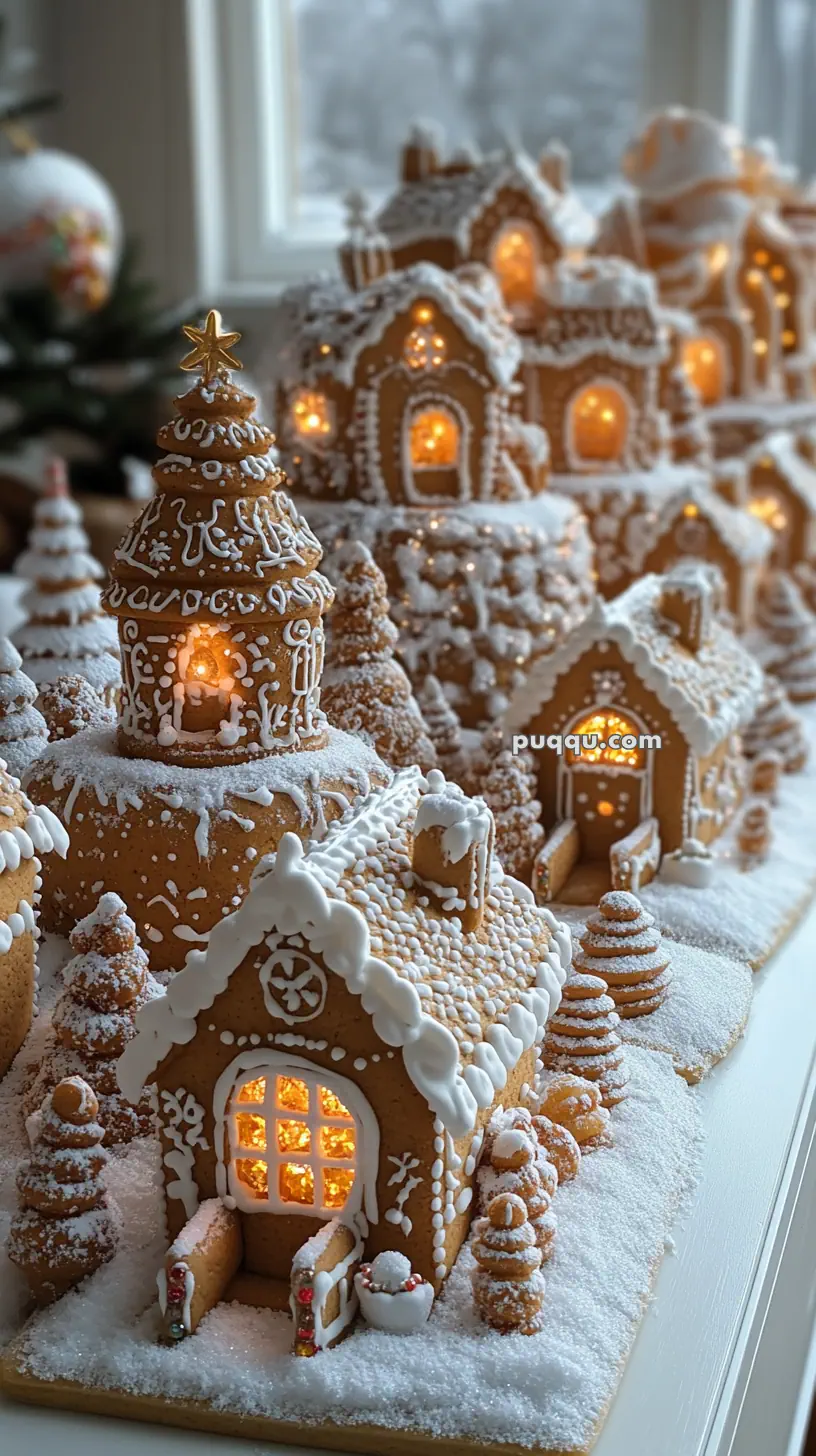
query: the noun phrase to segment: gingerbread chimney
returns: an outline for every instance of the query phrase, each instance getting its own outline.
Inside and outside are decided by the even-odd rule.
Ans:
[[[440,770],[432,770],[427,777],[427,790],[420,799],[414,824],[413,871],[417,887],[428,894],[432,904],[446,917],[459,920],[465,933],[476,930],[482,922],[489,883],[494,836],[493,815],[481,798],[469,799],[457,785],[447,782]]]
[[[556,139],[549,143],[540,153],[538,161],[538,168],[540,177],[557,191],[566,194],[570,184],[571,156],[569,150],[561,141]]]
[[[659,611],[667,626],[667,631],[691,653],[697,654],[710,635],[712,621],[718,609],[721,588],[716,570],[705,563],[688,561],[680,563],[664,577],[660,598]]]
[[[347,236],[340,250],[340,261],[346,281],[356,291],[362,290],[377,279],[392,271],[392,259],[388,240],[374,225],[365,193],[354,190],[345,197]]]
[[[436,173],[440,164],[439,138],[437,129],[430,124],[417,122],[411,128],[403,148],[401,163],[401,180],[405,183],[412,183],[422,181]]]

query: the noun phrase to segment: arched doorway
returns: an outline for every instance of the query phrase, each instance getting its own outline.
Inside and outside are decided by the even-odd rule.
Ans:
[[[714,405],[724,398],[726,389],[726,369],[724,343],[716,334],[708,333],[683,340],[681,356],[683,369],[689,381],[698,392],[702,404],[706,406]]]
[[[625,454],[630,424],[630,409],[628,400],[621,387],[609,380],[598,380],[581,389],[570,402],[567,419],[568,453],[576,465],[586,464],[599,467],[606,463],[611,465],[621,462]]]
[[[410,482],[415,499],[465,499],[468,495],[464,434],[461,421],[450,404],[427,398],[417,401],[407,414],[405,424],[404,449],[407,456],[405,478]]]
[[[498,282],[505,303],[512,313],[526,316],[532,310],[537,290],[539,263],[539,250],[536,236],[531,224],[520,221],[510,221],[502,227],[493,240],[490,257],[490,266]]]
[[[565,732],[565,736],[578,735],[582,740],[581,747],[566,750],[559,766],[559,818],[573,818],[577,823],[581,840],[582,857],[587,860],[605,860],[612,844],[636,828],[651,811],[651,771],[648,752],[637,742],[646,730],[630,710],[611,705],[582,711]]]

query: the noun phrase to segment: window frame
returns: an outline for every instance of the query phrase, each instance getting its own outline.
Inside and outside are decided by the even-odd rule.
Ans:
[[[273,298],[286,284],[326,269],[336,270],[339,236],[332,228],[303,225],[296,217],[296,59],[290,0],[186,0],[187,45],[196,219],[198,294],[236,305]],[[671,103],[703,108],[741,126],[747,116],[755,0],[644,0],[646,16],[642,111]],[[229,167],[229,156],[241,155],[242,167]]]

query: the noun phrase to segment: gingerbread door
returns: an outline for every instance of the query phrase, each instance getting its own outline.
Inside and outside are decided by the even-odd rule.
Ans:
[[[573,818],[578,823],[583,860],[606,860],[613,844],[636,828],[644,816],[641,811],[643,775],[636,771],[611,768],[573,765],[565,770],[567,807],[563,817]]]

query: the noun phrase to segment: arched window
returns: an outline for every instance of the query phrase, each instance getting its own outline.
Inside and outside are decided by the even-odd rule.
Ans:
[[[357,1174],[358,1130],[356,1119],[318,1074],[299,1069],[296,1075],[255,1070],[237,1085],[228,1107],[231,1183],[242,1206],[278,1213],[299,1212],[330,1220],[346,1205]]]
[[[629,424],[629,408],[622,391],[610,382],[598,382],[585,387],[574,397],[570,409],[570,419],[572,452],[578,461],[595,462],[613,462],[621,459],[625,449]]]
[[[538,249],[535,235],[529,224],[522,222],[509,222],[500,231],[494,240],[491,253],[491,267],[498,281],[504,301],[511,310],[527,311],[535,299],[537,289]]]
[[[458,423],[452,414],[443,407],[435,406],[420,409],[411,420],[409,442],[411,464],[415,470],[432,469],[457,465],[459,459],[460,431]]]
[[[569,731],[571,735],[579,735],[582,740],[590,740],[586,745],[582,742],[580,749],[568,749],[565,759],[569,765],[598,766],[614,765],[615,767],[639,770],[644,767],[644,749],[638,745],[639,730],[631,721],[614,709],[593,710]],[[616,747],[610,746],[610,739],[614,734]]]
[[[682,348],[682,366],[688,379],[698,392],[703,405],[710,406],[720,401],[725,395],[725,360],[722,340],[712,333],[685,339]]]

